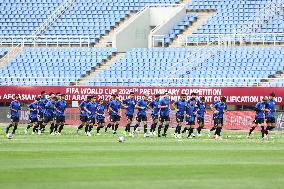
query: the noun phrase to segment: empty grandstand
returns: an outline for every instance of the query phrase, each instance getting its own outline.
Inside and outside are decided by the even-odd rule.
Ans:
[[[284,39],[283,2],[279,0],[245,0],[241,1],[203,0],[182,1],[172,0],[105,0],[101,1],[61,0],[21,1],[17,0],[5,1],[0,2],[1,16],[0,43],[2,47],[0,51],[0,63],[1,85],[72,85],[76,84],[107,86],[159,86],[163,85],[188,86],[260,86],[264,85],[283,86],[283,46]],[[152,24],[150,30],[164,25],[169,24],[163,35],[163,47],[155,48],[142,48],[134,46],[125,52],[118,50],[111,38],[107,46],[101,40],[116,28],[121,30],[125,28],[138,17],[145,8],[157,5],[161,7],[170,7],[174,5],[186,8],[186,13],[181,17],[176,14],[171,15],[171,19],[161,21],[159,26]],[[137,37],[147,41],[147,47],[151,47],[147,34],[133,30]],[[264,11],[270,13],[268,17],[259,14]],[[129,23],[122,22],[130,16]],[[189,35],[186,31],[189,27],[191,31]],[[202,47],[190,47],[197,44]],[[175,42],[175,48],[170,47]],[[201,16],[208,13],[207,17]],[[115,31],[112,35],[117,36]],[[150,17],[156,14],[151,13]]]

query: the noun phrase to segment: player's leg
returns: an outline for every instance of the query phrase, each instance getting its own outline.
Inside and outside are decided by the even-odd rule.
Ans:
[[[261,117],[259,123],[261,124],[259,124],[261,128],[261,133],[262,139],[267,139],[266,131],[265,128],[264,123],[264,119],[262,118]]]
[[[43,126],[43,119],[44,121],[43,113],[40,112],[38,115],[38,125],[36,130],[37,134],[39,131]]]
[[[177,131],[180,125],[180,116],[176,115],[176,121],[177,125],[175,129],[174,133],[175,139],[177,136]]]
[[[39,121],[37,119],[36,122],[34,122],[32,129],[32,134],[34,134],[38,132]]]
[[[175,132],[176,135],[174,136],[177,138],[181,138],[181,134],[180,136],[181,132],[182,124],[184,120],[184,117],[183,116],[181,117],[176,121],[178,121],[177,126]]]
[[[81,124],[78,126],[76,131],[77,133],[78,134],[81,129],[85,126],[87,121],[86,120],[86,116],[80,116],[80,118]]]
[[[216,129],[218,125],[218,118],[217,117],[213,117],[213,127],[209,130],[208,131],[208,135],[209,139],[211,136],[211,132],[215,131],[216,133]]]
[[[191,120],[189,123],[188,136],[187,138],[192,138],[193,137],[194,125],[194,121]]]
[[[14,126],[13,116],[12,118],[11,116],[11,122],[6,128],[5,133],[8,134],[9,133],[9,129]]]
[[[58,134],[58,132],[60,124],[60,117],[58,116],[56,116],[54,120],[55,121],[54,126],[54,131],[52,131],[56,134]]]
[[[186,117],[185,122],[186,120],[186,124],[184,128],[181,133],[183,134],[187,132],[190,124],[189,125],[190,120],[189,117]]]
[[[275,121],[275,117],[274,117],[267,118],[267,122],[266,120],[267,126],[265,131],[266,137],[268,137],[269,131],[273,130],[275,127],[276,126]]]
[[[105,126],[105,131],[106,133],[108,129],[111,128],[112,124],[112,120],[113,118],[112,117],[114,116],[110,115],[110,120],[106,127]]]
[[[116,121],[114,125],[114,130],[113,134],[116,134],[119,126],[120,116],[117,116],[116,119]]]
[[[52,127],[53,131],[53,132],[50,132],[51,135],[51,133],[55,133],[54,130],[55,132],[55,129],[56,117],[54,117],[52,116],[50,123],[51,124],[50,129],[50,131]]]
[[[127,135],[127,133],[130,134],[130,130],[132,121],[133,119],[133,115],[126,115],[127,120],[127,124],[126,125],[124,134]]]
[[[57,120],[52,118],[49,120],[50,126],[50,133],[51,135],[55,135],[55,131],[54,133],[55,129],[55,122],[57,122]]]
[[[60,123],[58,131],[58,132],[60,135],[64,127],[65,123],[65,116],[61,116],[60,119]]]
[[[29,123],[27,125],[26,129],[24,131],[25,134],[28,134],[29,129],[32,127],[33,127],[33,118],[29,117]]]
[[[155,131],[158,123],[158,117],[154,115],[152,115],[152,122],[150,130],[150,134],[151,136],[155,135]]]
[[[167,135],[167,131],[169,127],[169,124],[170,120],[169,116],[167,117],[166,117],[164,131],[163,136],[166,137]]]
[[[90,120],[90,122],[87,133],[89,133],[87,134],[91,136],[91,132],[93,128],[96,124],[96,120],[95,117],[92,117]]]
[[[15,134],[16,131],[18,126],[19,121],[19,117],[15,117],[13,120],[13,124],[14,122],[13,127],[14,125],[13,129],[12,134]]]
[[[223,118],[219,118],[218,121],[218,125],[216,129],[215,135],[215,139],[220,139],[221,135],[221,133],[223,125]]]
[[[100,135],[100,132],[99,134],[100,130],[101,129],[104,127],[104,119],[99,119],[98,122],[97,131],[97,135]]]
[[[147,116],[143,116],[142,119],[144,127],[144,137],[147,137]]]
[[[160,120],[158,128],[158,137],[161,137],[161,132],[165,119],[164,117],[160,117]]]
[[[247,136],[247,138],[250,138],[251,135],[253,131],[254,131],[258,124],[258,122],[257,118],[255,118],[251,127]]]
[[[204,118],[198,117],[200,118],[197,118],[198,127],[197,130],[198,136],[201,136],[201,131],[204,127]]]

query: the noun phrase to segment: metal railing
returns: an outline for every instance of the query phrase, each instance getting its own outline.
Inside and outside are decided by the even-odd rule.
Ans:
[[[198,46],[199,45],[210,44],[214,43],[218,44],[225,39],[227,44],[234,45],[250,44],[252,45],[261,44],[265,45],[268,44],[272,44],[275,46],[284,44],[284,33],[254,33],[250,34],[193,34],[189,36],[184,40],[178,40],[178,43],[183,46],[189,45],[193,44]]]
[[[41,36],[36,36],[38,37],[32,36],[0,36],[0,46],[7,45],[9,45],[13,47],[18,45],[19,43],[23,46],[48,46],[52,45],[56,46],[65,45],[70,46],[74,45],[83,46],[89,46],[87,47],[93,46],[96,41],[96,37],[94,36],[74,36],[70,35],[64,36],[65,35],[59,36],[47,36],[43,35]]]
[[[184,86],[207,87],[270,87],[284,87],[284,78],[116,78],[96,77],[98,78],[93,78],[83,85],[98,86],[165,86],[163,87],[171,86],[175,86],[180,87]],[[80,78],[72,77],[0,77],[0,85],[5,86],[13,85],[20,86],[58,86],[79,85]]]
[[[43,23],[41,25],[32,35],[32,37],[33,35],[36,41],[37,37],[41,36],[41,34],[45,32],[45,31],[49,29],[49,28],[53,23],[57,21],[57,19],[61,17],[65,12],[68,8],[72,6],[76,0],[65,0],[53,13],[53,14],[49,16],[47,20]]]

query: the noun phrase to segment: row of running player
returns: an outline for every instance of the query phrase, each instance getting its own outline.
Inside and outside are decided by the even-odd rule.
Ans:
[[[167,131],[169,127],[170,117],[169,113],[170,109],[170,100],[169,95],[166,91],[162,99],[157,93],[154,100],[148,103],[148,95],[144,94],[142,99],[137,102],[135,99],[134,93],[130,93],[129,98],[120,102],[118,96],[113,93],[107,107],[110,117],[110,121],[104,129],[112,128],[113,134],[116,134],[121,116],[121,108],[126,108],[125,115],[127,119],[124,135],[135,136],[137,129],[142,122],[144,125],[144,137],[147,137],[147,115],[146,111],[148,108],[152,109],[152,123],[150,129],[150,135],[155,135],[155,131],[158,124],[158,137],[167,136]],[[27,134],[29,128],[33,127],[33,133],[41,133],[45,131],[45,126],[50,123],[50,134],[53,135],[57,134],[60,135],[65,123],[65,110],[67,106],[64,94],[58,94],[50,93],[47,100],[45,91],[43,91],[40,96],[32,103],[28,106],[30,111],[29,118],[29,123],[25,131]],[[187,102],[186,95],[182,94],[180,99],[173,104],[176,110],[176,118],[177,124],[174,136],[181,139],[181,133],[188,133],[187,137],[191,138],[195,136],[193,133],[196,116],[198,125],[196,134],[201,135],[201,131],[204,126],[204,115],[206,111],[205,97],[202,97],[198,100],[193,92]],[[97,126],[97,135],[99,135],[100,129],[104,127],[105,121],[105,109],[104,102],[101,98],[96,104],[96,97],[88,95],[87,99],[80,104],[80,116],[81,124],[77,129],[77,133],[85,126],[85,134],[89,137],[94,126]],[[274,115],[275,111],[275,94],[271,93],[268,98],[264,97],[261,102],[258,102],[255,107],[256,114],[253,126],[251,128],[248,137],[257,126],[261,127],[262,138],[267,138],[269,130],[272,130],[275,126],[275,119]],[[215,130],[214,138],[219,140],[221,133],[224,114],[227,111],[226,98],[221,96],[220,101],[215,101],[210,107],[213,111],[214,126],[209,130],[208,134]],[[6,134],[9,135],[9,129],[14,126],[12,134],[15,134],[19,120],[19,110],[21,110],[21,105],[19,101],[19,95],[15,95],[15,100],[11,102],[10,106],[11,112],[11,123],[6,129]],[[131,125],[133,121],[134,108],[138,109],[134,131],[130,131]],[[184,119],[187,123],[182,132],[181,131]],[[264,119],[266,119],[267,127],[264,129]],[[161,132],[164,126],[164,130],[161,135]]]

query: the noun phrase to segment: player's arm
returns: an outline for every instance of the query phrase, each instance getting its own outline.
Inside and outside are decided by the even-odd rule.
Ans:
[[[164,102],[160,101],[158,107],[158,108],[163,109],[169,107],[167,105],[163,105],[163,103]]]
[[[147,108],[153,110],[153,103],[151,101],[147,106]]]
[[[89,114],[91,114],[91,110],[90,112],[87,106],[89,105],[85,106],[84,105],[84,110]]]
[[[123,100],[121,104],[122,107],[124,108],[128,108],[128,106],[126,104],[126,100]]]
[[[180,110],[178,108],[177,102],[178,101],[174,102],[173,106],[175,110],[176,111]]]
[[[58,110],[59,102],[60,101],[57,101],[54,106],[54,109],[58,112],[60,112],[59,108]]]

